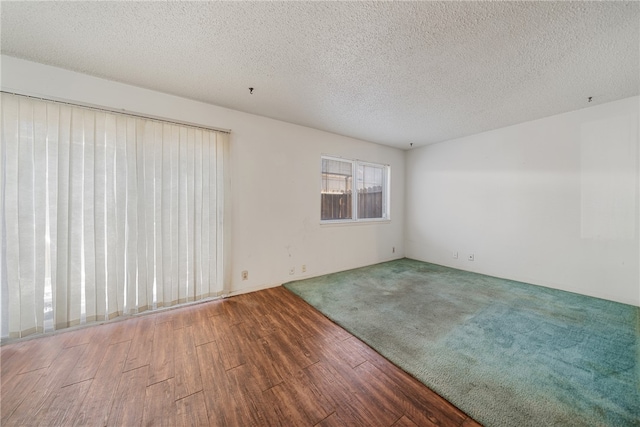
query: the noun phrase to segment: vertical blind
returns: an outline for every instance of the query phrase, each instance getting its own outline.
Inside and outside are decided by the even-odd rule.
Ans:
[[[223,291],[223,163],[228,134],[220,132],[2,93],[1,186],[2,241],[1,254],[2,336],[21,337],[37,332],[64,328],[86,322],[98,321],[218,295]]]

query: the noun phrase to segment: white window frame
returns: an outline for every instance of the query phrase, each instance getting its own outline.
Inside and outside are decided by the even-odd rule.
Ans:
[[[340,224],[371,223],[390,222],[391,218],[390,211],[390,178],[391,174],[390,169],[390,165],[340,157],[322,154],[320,161],[320,192],[322,196],[322,178],[323,170],[322,166],[323,160],[330,160],[351,163],[352,177],[352,195],[351,199],[352,209],[352,218],[344,219],[322,219],[322,198],[320,198],[320,205],[318,210],[320,211],[320,221],[321,225]],[[359,165],[367,166],[380,167],[383,169],[382,211],[382,217],[378,218],[358,218],[358,178],[357,173]]]

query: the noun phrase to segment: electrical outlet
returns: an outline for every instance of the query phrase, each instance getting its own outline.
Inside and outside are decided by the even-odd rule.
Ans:
[[[248,280],[248,272],[247,270],[243,270],[241,274],[242,280]]]
[[[301,268],[301,272],[304,273],[306,272],[306,265],[302,265]]]
[[[295,273],[295,267],[291,267],[293,268],[290,268],[289,273],[289,275],[294,275]]]
[[[453,257],[454,259],[458,259],[459,257],[458,252],[456,251],[453,252]]]
[[[468,257],[468,261],[474,261],[474,254],[469,254]]]

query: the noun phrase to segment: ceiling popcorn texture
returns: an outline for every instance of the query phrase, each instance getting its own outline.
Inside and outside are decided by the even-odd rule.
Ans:
[[[1,2],[1,50],[4,54],[352,137],[406,149],[442,141],[637,95],[640,81],[640,2],[165,2]]]

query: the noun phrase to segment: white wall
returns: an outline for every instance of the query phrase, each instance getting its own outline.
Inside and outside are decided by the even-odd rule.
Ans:
[[[126,110],[132,112],[232,130],[230,138],[230,164],[232,195],[230,214],[230,290],[236,293],[278,285],[286,281],[354,268],[403,257],[404,153],[396,149],[169,95],[10,57],[1,56],[2,90],[53,99]],[[391,222],[344,226],[320,225],[320,154],[327,154],[391,165]],[[242,270],[249,270],[249,280],[241,281]],[[296,275],[289,275],[290,267],[295,267]],[[303,263],[307,268],[307,273],[300,273]]]
[[[638,132],[639,97],[617,101],[413,150],[406,153],[406,206],[405,250],[408,257],[462,269],[584,294],[640,306],[640,156]],[[470,253],[475,254],[475,262],[467,261]],[[453,251],[459,251],[459,259],[452,258]]]

